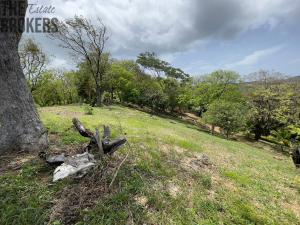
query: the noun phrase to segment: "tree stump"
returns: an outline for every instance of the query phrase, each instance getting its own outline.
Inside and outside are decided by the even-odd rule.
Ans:
[[[90,142],[87,147],[86,146],[87,151],[97,154],[99,154],[101,158],[104,154],[108,154],[110,155],[117,151],[121,146],[125,144],[127,140],[124,138],[119,138],[112,140],[110,140],[110,138],[111,132],[109,127],[108,126],[104,126],[104,130],[102,138],[101,138],[99,130],[97,128],[95,134],[88,129],[86,129],[83,125],[77,118],[73,118],[72,122],[73,122],[74,126],[83,137],[86,137],[90,139]]]

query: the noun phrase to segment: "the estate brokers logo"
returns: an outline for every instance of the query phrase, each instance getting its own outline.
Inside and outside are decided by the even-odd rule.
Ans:
[[[12,32],[43,33],[48,33],[57,32],[57,28],[58,18],[54,17],[55,11],[55,7],[51,5],[28,4],[27,11],[27,15],[25,18],[27,2],[23,0],[16,1],[14,0],[0,0],[0,32]]]

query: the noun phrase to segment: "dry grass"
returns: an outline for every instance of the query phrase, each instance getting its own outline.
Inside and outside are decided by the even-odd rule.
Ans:
[[[116,189],[110,189],[109,186],[111,177],[122,159],[118,157],[114,157],[112,158],[106,158],[91,171],[87,175],[80,179],[73,181],[59,192],[54,200],[54,204],[51,210],[49,224],[51,224],[55,221],[59,221],[67,225],[75,224],[78,221],[83,219],[83,216],[81,212],[82,209],[93,209],[101,200],[104,196],[113,195]]]

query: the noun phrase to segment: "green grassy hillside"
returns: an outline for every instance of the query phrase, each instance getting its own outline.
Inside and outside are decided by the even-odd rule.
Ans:
[[[94,129],[104,124],[110,125],[114,138],[125,133],[129,143],[112,157],[106,159],[102,165],[83,179],[78,181],[70,179],[53,184],[51,183],[53,169],[47,166],[35,156],[25,153],[1,157],[0,180],[0,224],[45,224],[49,221],[54,224],[198,224],[300,224],[300,174],[294,167],[290,158],[268,149],[254,147],[249,144],[222,139],[201,131],[195,126],[179,120],[154,116],[133,109],[117,106],[94,109],[94,115],[85,115],[82,107],[72,106],[40,108],[40,115],[50,134],[52,152],[68,152],[72,154],[79,152],[87,141],[72,129],[72,118],[77,117],[89,128]],[[118,166],[126,155],[129,154],[127,159],[121,167],[111,188],[107,188]],[[103,168],[107,171],[103,175]]]

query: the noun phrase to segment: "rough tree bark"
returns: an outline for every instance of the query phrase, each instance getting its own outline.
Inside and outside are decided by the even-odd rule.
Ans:
[[[1,51],[0,56],[0,152],[16,150],[28,150],[32,151],[36,150],[40,150],[48,146],[47,135],[36,111],[32,97],[26,83],[26,80],[21,68],[18,53],[18,46],[22,31],[22,29],[8,32],[0,32],[0,47]],[[24,18],[27,6],[27,1],[22,1],[25,2],[25,6],[21,15],[10,16],[9,18],[16,19]],[[0,9],[1,12],[5,9]],[[1,4],[0,7],[4,7]]]
[[[101,87],[97,85],[96,90],[96,99],[95,106],[102,106],[102,102],[103,92]]]

